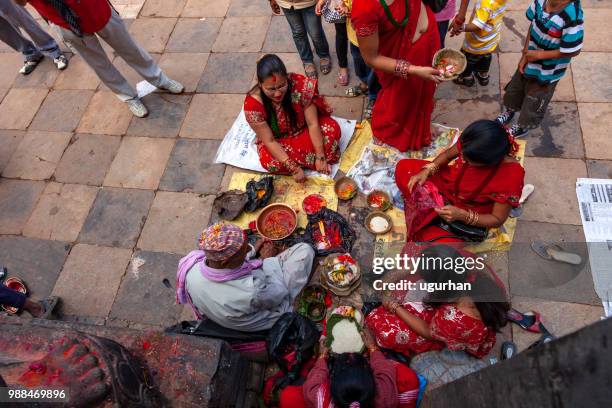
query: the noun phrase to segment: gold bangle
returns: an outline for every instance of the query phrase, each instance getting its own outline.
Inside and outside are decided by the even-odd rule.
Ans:
[[[439,166],[433,162],[431,162],[423,166],[423,168],[428,170],[430,176],[438,172],[439,170]]]
[[[478,221],[479,218],[479,214],[476,212],[474,212],[474,218],[471,225],[476,225]]]

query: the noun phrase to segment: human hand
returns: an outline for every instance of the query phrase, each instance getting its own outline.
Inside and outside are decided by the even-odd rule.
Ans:
[[[461,33],[462,31],[462,26],[465,22],[465,15],[461,15],[457,14],[452,20],[449,26],[449,29],[451,37],[455,36]]]
[[[270,241],[266,240],[262,245],[259,251],[260,257],[261,259],[265,259],[269,258],[274,257],[278,254],[278,251],[274,244]]]
[[[315,14],[319,16],[323,15],[322,14],[322,9],[325,4],[327,0],[320,0],[316,3],[315,8]]]
[[[524,74],[524,71],[528,61],[525,55],[523,54],[518,64],[518,69],[521,74]]]
[[[427,179],[429,175],[429,171],[426,169],[422,169],[420,172],[415,175],[411,177],[408,183],[408,188],[409,192],[412,192],[413,188],[417,185],[422,186],[425,182]]]
[[[321,337],[319,341],[319,358],[327,358],[327,357],[329,353],[329,349],[325,344],[326,337]]]
[[[377,344],[375,339],[373,335],[368,327],[364,325],[362,329],[361,334],[365,347],[370,350],[371,349],[377,347]]]
[[[542,59],[540,51],[536,50],[529,50],[524,53],[522,58],[525,58],[527,62],[532,62],[537,61]]]
[[[432,67],[422,66],[414,66],[414,65],[410,67],[409,74],[417,76],[425,80],[432,81],[437,84],[441,82],[442,76],[441,72],[437,69]]]
[[[14,0],[17,4],[23,7],[27,5],[28,1],[29,0]]]
[[[324,159],[318,159],[318,157],[315,161],[315,167],[318,172],[325,174],[329,174],[330,170],[329,166],[326,160]]]
[[[347,6],[343,4],[342,5],[336,8],[336,10],[341,16],[345,16],[349,15],[350,12]]]
[[[447,205],[440,208],[433,208],[443,220],[447,222],[451,222],[457,220],[464,220],[466,211],[451,205]]]
[[[274,14],[279,15],[281,14],[281,9],[279,5],[277,4],[276,0],[269,0],[270,2],[270,6]]]
[[[293,177],[296,182],[301,183],[305,182],[306,181],[306,177],[304,172],[302,168],[299,168],[296,172],[292,174]]]
[[[263,238],[259,238],[255,243],[253,246],[255,253],[258,253],[262,247],[264,243],[270,241],[267,239]]]
[[[385,298],[382,302],[383,307],[387,310],[393,313],[395,313],[396,309],[400,306],[399,302],[392,298]]]

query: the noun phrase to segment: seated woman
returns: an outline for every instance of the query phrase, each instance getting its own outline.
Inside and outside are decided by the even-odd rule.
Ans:
[[[307,377],[303,387],[305,406],[311,408],[353,408],[357,407],[368,408],[415,408],[419,392],[419,380],[416,373],[407,366],[385,358],[381,351],[377,347],[374,339],[368,329],[364,327],[362,335],[370,356],[369,361],[360,353],[348,353],[338,354],[328,358],[328,350],[321,341],[319,358]],[[293,408],[302,405],[287,405]]]
[[[246,96],[244,106],[246,120],[257,135],[258,152],[262,166],[271,173],[291,175],[299,182],[306,180],[303,169],[309,169],[328,174],[331,165],[338,162],[340,156],[339,145],[341,131],[337,122],[330,117],[332,109],[318,93],[317,80],[293,73],[288,74],[285,65],[278,56],[269,54],[261,58],[257,64],[257,77],[258,83]]]
[[[423,302],[412,302],[401,304],[393,300],[384,300],[383,305],[373,310],[365,319],[365,323],[372,330],[379,346],[409,355],[446,348],[453,350],[462,350],[475,357],[482,358],[490,352],[496,342],[496,334],[507,322],[506,314],[510,308],[503,286],[494,280],[489,273],[483,271],[471,273],[458,273],[450,265],[463,265],[463,255],[447,246],[435,246],[423,252],[429,262],[425,262],[418,272],[425,282],[432,283],[452,282],[457,283],[469,283],[470,287],[463,290],[444,288],[427,294]],[[435,262],[436,258],[444,262]]]
[[[226,328],[247,332],[270,329],[282,314],[292,311],[294,300],[306,284],[310,275],[314,258],[314,250],[306,243],[299,243],[279,254],[271,242],[258,241],[253,248],[246,239],[244,231],[237,226],[229,223],[219,223],[211,226],[202,233],[199,246],[201,250],[192,252],[180,260],[177,275],[177,303],[190,305],[198,319],[208,318]],[[259,251],[260,257],[254,258]]]
[[[404,159],[397,164],[395,175],[396,182],[404,197],[406,218],[408,231],[408,241],[427,242],[461,242],[467,239],[449,224],[476,227],[480,227],[482,235],[486,235],[486,229],[502,226],[510,214],[511,208],[519,205],[519,200],[523,186],[525,171],[514,156],[518,150],[518,146],[502,125],[493,120],[480,120],[471,124],[464,130],[456,144],[440,154],[432,162],[414,159]],[[425,201],[441,203],[442,199],[446,205],[423,205]]]

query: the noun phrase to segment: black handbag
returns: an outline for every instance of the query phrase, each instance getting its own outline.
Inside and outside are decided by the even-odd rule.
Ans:
[[[449,223],[438,217],[436,219],[437,223],[435,225],[456,236],[466,241],[473,242],[483,242],[487,237],[488,233],[488,229],[485,227],[479,227],[468,225],[462,222],[458,221],[453,221]]]

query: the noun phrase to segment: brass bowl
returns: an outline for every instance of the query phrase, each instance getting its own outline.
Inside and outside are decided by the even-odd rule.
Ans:
[[[467,65],[467,61],[465,55],[461,52],[457,50],[449,48],[443,48],[436,52],[433,58],[432,63],[432,67],[436,68],[441,59],[445,58],[451,61],[457,68],[456,72],[452,76],[448,77],[442,77],[441,81],[450,81],[458,77],[465,69]]]
[[[281,240],[288,237],[294,232],[297,227],[297,215],[293,208],[288,205],[281,203],[274,203],[268,205],[263,209],[259,215],[256,220],[256,224],[257,232],[263,237],[272,240]],[[280,211],[289,213],[292,217],[293,222],[293,226],[288,233],[283,236],[279,237],[271,237],[264,234],[263,230],[263,226],[270,214]]]
[[[344,176],[346,177],[342,177],[335,182],[334,190],[339,199],[344,201],[348,201],[354,198],[357,194],[359,189],[357,184],[354,180],[349,177]],[[342,197],[339,191],[347,186],[353,186],[354,190],[349,197]]]
[[[392,202],[390,197],[389,194],[384,191],[380,190],[372,190],[367,196],[367,200],[366,200],[368,208],[369,208],[374,211],[385,211],[392,207]],[[377,196],[375,195],[379,195],[384,198],[384,202],[381,207],[377,207],[372,205],[370,201],[372,197]]]
[[[381,211],[372,211],[366,218],[364,222],[365,228],[371,233],[375,235],[380,235],[388,233],[392,229],[393,225],[391,217],[385,213]],[[380,217],[384,219],[388,222],[388,227],[381,231],[374,231],[370,224],[374,217]]]

